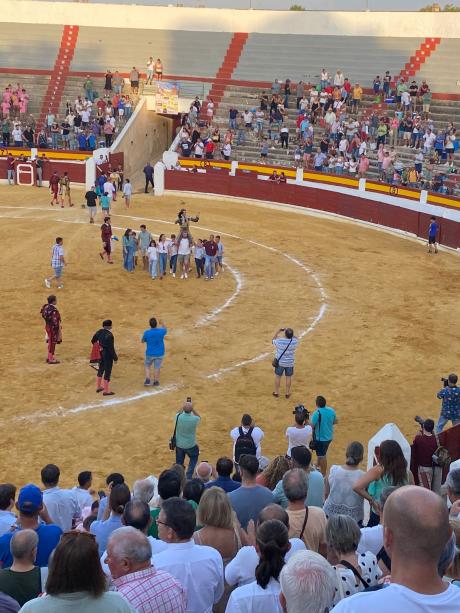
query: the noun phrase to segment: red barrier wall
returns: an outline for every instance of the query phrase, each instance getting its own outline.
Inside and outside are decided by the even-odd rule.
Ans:
[[[385,203],[335,192],[291,184],[278,184],[260,180],[253,174],[241,174],[237,177],[233,177],[223,170],[208,170],[207,174],[175,171],[165,171],[165,189],[210,193],[226,196],[255,199],[299,206],[332,213],[412,233],[420,237],[426,237],[429,223],[428,214]],[[460,223],[446,219],[440,219],[439,243],[454,248],[460,247]]]
[[[65,171],[68,172],[71,183],[78,183],[85,184],[86,172],[86,168],[85,163],[79,162],[72,160],[64,160],[46,159],[43,170],[43,180],[48,181],[52,173],[56,171],[61,177]],[[7,178],[7,163],[6,158],[0,158],[0,178],[5,179]]]

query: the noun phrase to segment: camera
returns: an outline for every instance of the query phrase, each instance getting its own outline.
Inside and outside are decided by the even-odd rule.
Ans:
[[[441,380],[443,382],[443,386],[446,387],[448,386],[449,381],[447,377],[442,377]]]
[[[304,405],[300,404],[300,405],[295,406],[293,413],[294,415],[298,415],[302,417],[305,422],[309,419],[310,415],[309,411],[308,411]]]
[[[422,417],[418,416],[415,416],[414,420],[423,428],[425,421]]]

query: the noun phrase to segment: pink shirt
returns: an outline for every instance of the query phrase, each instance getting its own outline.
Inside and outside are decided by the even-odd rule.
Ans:
[[[145,613],[185,613],[186,609],[186,597],[185,590],[177,580],[167,572],[155,569],[152,565],[151,567],[143,570],[131,573],[113,580],[118,592],[136,609]]]

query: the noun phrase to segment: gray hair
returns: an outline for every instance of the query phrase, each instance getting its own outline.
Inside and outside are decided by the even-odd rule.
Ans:
[[[452,494],[457,497],[460,497],[460,468],[452,470],[448,474],[446,480],[446,486],[450,489]]]
[[[401,486],[389,486],[385,488],[383,488],[380,498],[380,503],[381,511],[383,511],[385,505],[390,495],[400,487]]]
[[[128,526],[116,529],[109,537],[109,542],[113,548],[113,555],[118,558],[124,558],[136,564],[146,562],[151,559],[152,554],[152,550],[150,542],[146,535],[132,527]]]
[[[286,472],[283,478],[283,490],[289,502],[294,502],[302,500],[305,500],[308,492],[308,479],[303,469],[295,468]]]
[[[441,578],[445,575],[455,558],[457,549],[456,546],[456,536],[453,531],[443,550],[440,557],[438,564],[438,574]]]
[[[293,554],[282,568],[279,578],[282,593],[286,601],[286,612],[291,613],[316,613],[326,611],[332,608],[337,582],[336,572],[323,556],[311,550],[305,550]]]
[[[326,539],[327,545],[337,553],[344,554],[355,552],[359,543],[361,535],[360,529],[356,521],[349,516],[345,515],[334,515],[329,518],[326,528]]]
[[[28,558],[35,559],[34,549],[38,546],[38,536],[35,530],[27,529],[14,532],[10,542],[10,552],[14,559],[22,560]]]
[[[136,480],[133,487],[133,497],[142,501],[148,504],[152,498],[155,490],[154,483],[149,479]]]

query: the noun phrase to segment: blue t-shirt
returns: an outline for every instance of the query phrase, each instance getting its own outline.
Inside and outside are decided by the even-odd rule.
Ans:
[[[313,413],[310,424],[315,427],[315,436],[318,441],[331,441],[333,438],[333,426],[336,415],[335,410],[327,406],[317,410]],[[321,415],[321,423],[319,428],[319,412]]]
[[[43,567],[47,567],[49,558],[52,552],[58,544],[62,535],[62,531],[60,527],[56,525],[39,524],[41,525],[35,530],[38,536],[38,541],[37,554],[35,562],[36,566]],[[0,537],[0,562],[3,568],[7,568],[11,566],[14,561],[10,552],[10,542],[14,532],[9,532]]]
[[[436,237],[436,236],[438,229],[438,224],[434,221],[430,223],[429,228],[429,236],[432,237]]]
[[[269,489],[259,485],[253,487],[248,487],[242,486],[228,494],[229,499],[232,506],[243,529],[246,529],[248,523],[252,518],[255,522],[260,511],[270,504],[274,502],[274,498],[273,494]]]
[[[145,331],[142,337],[142,342],[146,342],[146,356],[153,357],[163,357],[165,353],[164,338],[167,333],[167,328],[153,328]]]

